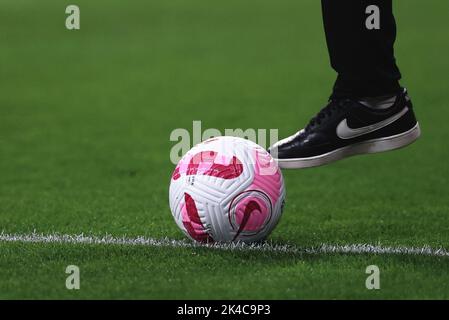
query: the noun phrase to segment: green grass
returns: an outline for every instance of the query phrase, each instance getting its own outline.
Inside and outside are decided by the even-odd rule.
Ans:
[[[64,26],[66,1],[3,0],[0,10],[0,230],[10,233],[52,232],[183,238],[172,219],[168,206],[168,184],[174,165],[169,162],[170,132],[177,127],[191,129],[193,120],[202,120],[205,128],[280,128],[280,137],[289,134],[306,123],[326,101],[335,76],[329,65],[322,26],[319,0],[296,1],[236,0],[213,3],[204,0],[180,1],[75,1],[81,7],[81,31],[67,31]],[[449,298],[449,258],[373,255],[294,255],[290,254],[226,252],[216,250],[79,245],[0,244],[0,298],[369,298]],[[285,214],[270,240],[304,247],[321,244],[380,243],[386,245],[449,247],[449,170],[447,84],[449,44],[446,40],[449,28],[446,16],[449,4],[439,0],[428,0],[424,11],[419,0],[395,3],[398,25],[397,58],[415,105],[423,132],[422,139],[408,148],[390,153],[353,158],[321,168],[284,172],[288,196]],[[70,263],[81,267],[81,291],[65,290],[65,268]],[[365,290],[365,267],[376,263],[381,269],[381,291]]]

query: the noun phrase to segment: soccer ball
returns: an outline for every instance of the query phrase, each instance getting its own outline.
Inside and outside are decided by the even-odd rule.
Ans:
[[[269,153],[261,147],[249,140],[233,137],[216,137],[207,140],[193,147],[180,161],[172,174],[169,192],[169,202],[171,211],[177,224],[186,235],[192,239],[202,243],[221,242],[253,242],[261,240],[267,237],[277,224],[281,216],[284,204],[285,188],[282,174],[276,163]]]

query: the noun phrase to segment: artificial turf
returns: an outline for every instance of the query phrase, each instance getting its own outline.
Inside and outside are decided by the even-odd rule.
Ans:
[[[33,232],[54,233],[185,238],[172,219],[168,205],[168,186],[174,165],[170,161],[170,133],[177,128],[192,130],[193,120],[201,120],[204,128],[278,128],[280,138],[302,127],[326,102],[335,75],[329,66],[318,0],[190,1],[76,1],[81,11],[81,30],[65,30],[65,7],[71,3],[47,0],[2,0],[0,7],[0,160],[0,232],[27,234]],[[202,248],[164,248],[90,245],[0,243],[0,298],[286,298],[449,298],[449,258],[391,255],[293,254],[219,251]],[[273,242],[308,247],[323,243],[340,244],[364,243],[449,248],[449,148],[445,145],[449,134],[447,101],[449,61],[447,1],[428,0],[424,12],[421,1],[394,2],[398,25],[397,58],[416,109],[423,133],[421,140],[408,148],[394,152],[353,158],[320,168],[284,172],[288,199],[281,222],[270,237]],[[72,292],[65,288],[65,268],[69,263],[81,266],[81,290]],[[381,269],[381,290],[365,289],[365,268],[374,263]]]

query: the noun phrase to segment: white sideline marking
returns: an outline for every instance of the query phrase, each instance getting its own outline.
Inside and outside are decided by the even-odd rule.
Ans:
[[[231,243],[227,244],[199,244],[184,240],[175,240],[166,238],[158,239],[143,237],[132,238],[122,237],[114,237],[110,235],[100,236],[71,235],[63,234],[41,234],[37,233],[25,234],[10,234],[2,232],[0,235],[0,242],[41,243],[57,243],[80,244],[148,246],[157,247],[190,248],[198,248],[203,247],[222,250],[247,251],[256,251],[277,253],[298,254],[325,254],[334,253],[357,254],[385,254],[408,255],[419,255],[445,257],[449,257],[449,251],[444,248],[434,248],[427,246],[421,247],[417,247],[395,246],[397,247],[365,244],[354,244],[342,245],[322,244],[315,247],[303,248],[285,244],[278,244],[267,242],[260,244]]]

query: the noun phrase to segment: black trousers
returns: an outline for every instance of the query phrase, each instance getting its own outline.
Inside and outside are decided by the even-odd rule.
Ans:
[[[354,98],[379,96],[397,93],[400,89],[399,81],[401,75],[396,63],[394,53],[394,44],[396,37],[396,23],[393,15],[392,0],[322,0],[322,6],[324,26],[331,64],[338,74],[333,90],[333,96]],[[367,27],[366,21],[373,22],[371,14],[366,12],[370,5],[375,5],[379,10],[378,28]]]

